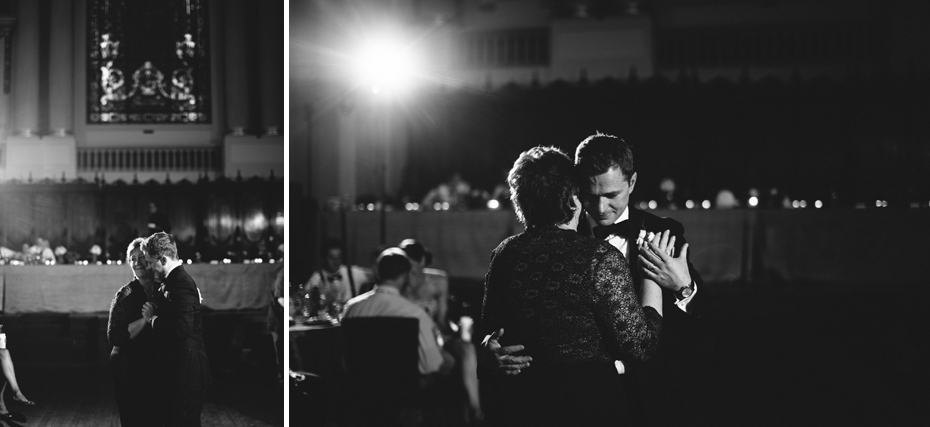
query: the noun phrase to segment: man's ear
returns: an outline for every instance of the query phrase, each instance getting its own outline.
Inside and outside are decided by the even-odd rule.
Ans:
[[[633,192],[636,182],[637,178],[637,174],[635,171],[631,176],[629,182],[630,192]]]

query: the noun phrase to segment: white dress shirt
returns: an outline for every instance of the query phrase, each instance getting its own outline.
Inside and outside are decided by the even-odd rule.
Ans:
[[[327,271],[322,271],[324,277],[321,277],[321,270],[318,270],[313,273],[308,281],[306,288],[307,292],[314,288],[320,288],[321,293],[329,291],[336,295],[336,303],[344,304],[353,297],[353,294],[357,296],[362,285],[369,281],[369,272],[361,267],[355,266],[351,266],[351,272],[354,283],[354,293],[349,278],[349,268],[345,265],[341,265],[335,274]]]

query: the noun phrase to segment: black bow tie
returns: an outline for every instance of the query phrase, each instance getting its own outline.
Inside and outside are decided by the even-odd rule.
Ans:
[[[334,275],[328,276],[327,281],[330,282],[337,280],[341,281],[342,279],[342,278],[341,274],[336,274]]]
[[[621,237],[629,239],[631,232],[628,219],[617,223],[605,226],[595,226],[592,231],[596,239],[602,240],[611,235],[615,235]]]

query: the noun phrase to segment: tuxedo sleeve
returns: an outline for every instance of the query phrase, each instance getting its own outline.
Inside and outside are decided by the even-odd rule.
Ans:
[[[158,317],[153,324],[153,330],[156,335],[166,340],[174,341],[183,340],[190,336],[193,328],[194,316],[199,307],[199,296],[193,280],[188,277],[177,281],[176,285],[169,288],[169,294],[166,310],[159,310]]]
[[[687,304],[687,315],[691,317],[698,318],[703,317],[705,308],[707,304],[707,294],[706,287],[703,286],[703,281],[699,273],[695,268],[690,260],[690,253],[691,249],[689,246],[689,254],[688,265],[689,273],[697,291],[695,292],[693,296]],[[679,221],[674,221],[670,229],[676,238],[675,247],[675,253],[680,255],[683,245],[687,242],[684,233],[684,227]],[[683,311],[677,305],[674,310],[680,312]],[[672,302],[677,301],[673,293],[672,295]]]

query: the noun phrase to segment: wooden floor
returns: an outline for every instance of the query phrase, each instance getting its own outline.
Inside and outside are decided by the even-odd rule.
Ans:
[[[37,406],[29,407],[13,403],[9,390],[5,396],[10,410],[24,415],[28,421],[20,423],[0,422],[0,426],[120,426],[107,357],[109,350],[105,340],[106,315],[32,315],[24,317],[4,319],[5,330],[19,341],[10,346],[19,384],[25,395],[36,402]],[[284,387],[277,381],[270,338],[263,330],[263,319],[259,313],[218,313],[204,318],[207,347],[213,370],[214,386],[208,390],[202,414],[202,426],[262,427],[267,426],[283,426],[284,412]]]

